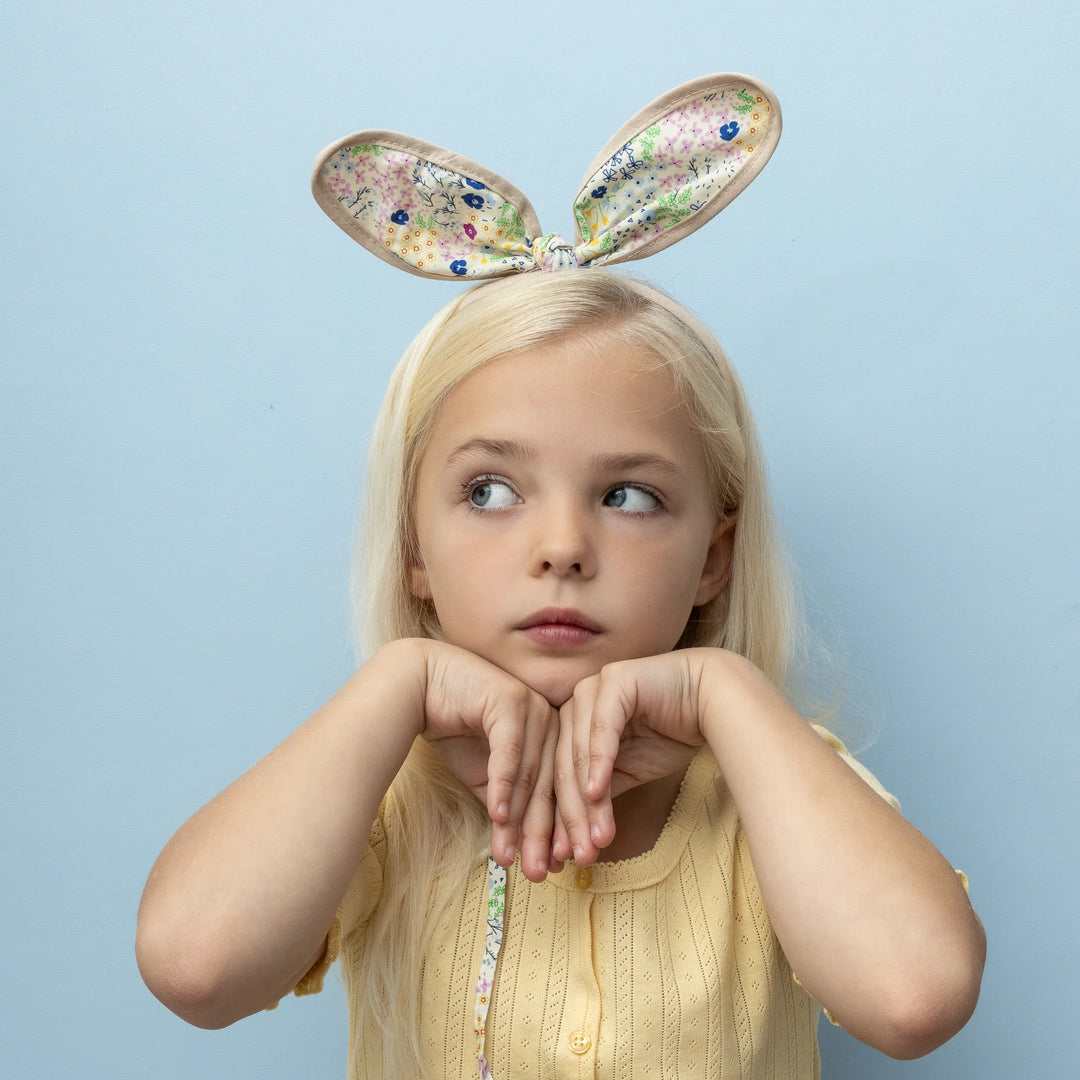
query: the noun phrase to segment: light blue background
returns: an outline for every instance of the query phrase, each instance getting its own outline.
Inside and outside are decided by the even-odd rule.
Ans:
[[[772,85],[783,105],[786,131],[775,159],[749,191],[704,231],[634,269],[664,285],[710,323],[736,359],[758,411],[786,532],[818,609],[838,625],[860,680],[853,695],[883,732],[865,758],[950,859],[967,870],[991,941],[982,1005],[965,1032],[927,1060],[897,1064],[831,1030],[822,1034],[826,1078],[1066,1077],[1076,1070],[1078,743],[1080,625],[1077,397],[1077,9],[1071,2],[701,5],[701,13],[643,3],[443,4],[35,2],[6,3],[0,28],[3,155],[2,595],[3,1015],[0,1071],[10,1077],[280,1078],[341,1076],[345,1051],[344,1008],[338,988],[212,1034],[185,1027],[143,989],[131,955],[135,908],[149,864],[178,823],[307,716],[351,671],[345,577],[365,439],[392,364],[417,327],[455,288],[406,276],[369,257],[322,217],[307,191],[309,165],[322,145],[360,127],[394,127],[461,151],[505,175],[529,194],[546,228],[570,231],[570,200],[587,163],[621,122],[669,86],[715,70],[747,70]]]

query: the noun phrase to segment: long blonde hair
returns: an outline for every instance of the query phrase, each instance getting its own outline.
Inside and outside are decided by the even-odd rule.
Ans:
[[[793,594],[787,564],[775,533],[762,456],[743,390],[724,352],[710,334],[680,306],[654,287],[602,270],[518,275],[468,290],[437,313],[408,348],[393,376],[372,438],[363,532],[354,567],[354,602],[362,657],[395,638],[442,636],[432,605],[409,591],[406,571],[415,554],[412,508],[418,468],[440,405],[450,391],[477,368],[502,356],[562,340],[620,342],[654,358],[671,372],[687,421],[703,442],[717,516],[735,518],[731,579],[718,597],[692,613],[678,646],[720,646],[747,656],[779,685],[787,688],[793,637]],[[383,1031],[385,1064],[393,1075],[422,1075],[417,1002],[423,956],[429,945],[431,914],[447,905],[486,850],[489,822],[473,793],[446,771],[425,742],[418,739],[386,796],[388,838],[382,898],[369,923],[359,982],[368,1008]]]

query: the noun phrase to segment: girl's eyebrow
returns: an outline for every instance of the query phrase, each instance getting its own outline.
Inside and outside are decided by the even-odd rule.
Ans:
[[[607,474],[627,473],[644,468],[649,468],[676,478],[684,477],[684,470],[675,462],[660,454],[652,452],[624,452],[593,455],[591,466],[595,471]],[[533,448],[517,440],[477,437],[462,443],[451,452],[446,461],[446,467],[450,468],[471,457],[485,455],[525,461],[536,456]]]
[[[618,474],[644,468],[652,469],[669,475],[675,478],[681,478],[685,471],[675,462],[661,454],[650,452],[629,452],[616,454],[603,454],[595,455],[592,460],[593,467],[599,472]]]
[[[446,467],[452,467],[464,459],[474,456],[485,455],[508,458],[525,461],[534,456],[533,450],[520,442],[515,440],[478,437],[469,440],[455,448],[446,459]]]

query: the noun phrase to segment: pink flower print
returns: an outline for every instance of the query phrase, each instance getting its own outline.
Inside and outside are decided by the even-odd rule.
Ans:
[[[463,228],[467,236],[471,239],[476,239],[477,231],[474,225],[466,223]]]

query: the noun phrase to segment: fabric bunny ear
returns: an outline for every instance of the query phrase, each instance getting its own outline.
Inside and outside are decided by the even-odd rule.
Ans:
[[[518,188],[473,161],[438,146],[396,132],[375,130],[358,132],[331,145],[317,158],[312,179],[313,195],[329,217],[358,242],[384,260],[423,277],[480,279],[515,272],[606,264],[640,258],[667,246],[703,225],[738,194],[762,168],[780,139],[780,109],[769,89],[747,76],[724,74],[702,78],[673,89],[642,110],[613,136],[588,171],[574,204],[575,244],[553,233],[542,235],[535,211]]]
[[[580,263],[606,264],[641,258],[672,244],[706,223],[751,182],[768,160],[780,139],[781,123],[780,107],[770,89],[745,75],[723,74],[698,79],[671,90],[644,108],[615,133],[587,171],[575,203],[575,253]]]
[[[534,208],[516,187],[474,162],[435,145],[396,132],[372,130],[350,135],[326,148],[316,161],[312,179],[313,196],[329,217],[354,239],[380,258],[420,276],[439,278],[486,277],[536,268],[531,249],[540,229]]]

